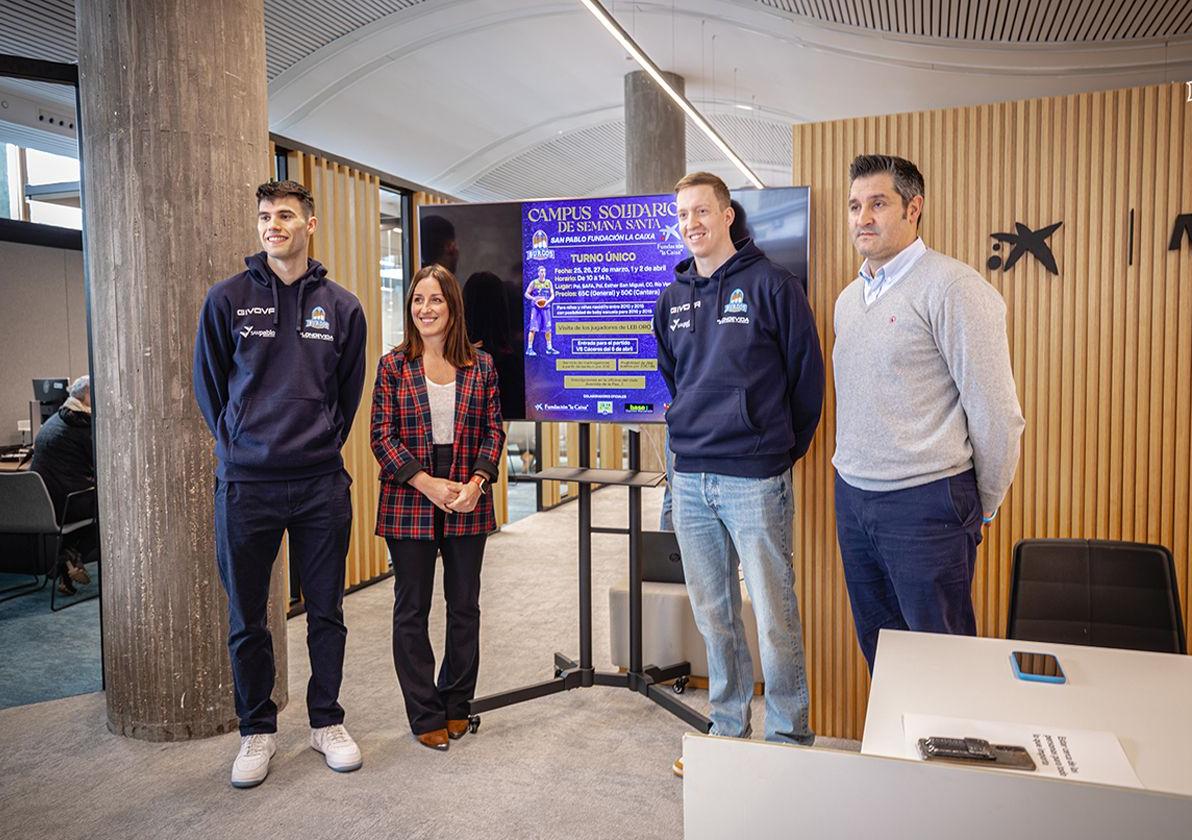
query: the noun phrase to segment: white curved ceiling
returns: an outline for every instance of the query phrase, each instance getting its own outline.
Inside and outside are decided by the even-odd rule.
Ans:
[[[636,67],[576,0],[307,0],[302,4],[265,0],[271,128],[278,133],[453,195],[474,200],[618,192],[624,180],[623,76]],[[620,22],[662,68],[684,75],[688,96],[768,184],[790,183],[790,124],[1192,79],[1192,0],[666,0],[607,3]],[[72,0],[0,0],[0,51],[73,61]],[[688,130],[688,165],[717,171],[735,185],[743,181],[698,133]]]

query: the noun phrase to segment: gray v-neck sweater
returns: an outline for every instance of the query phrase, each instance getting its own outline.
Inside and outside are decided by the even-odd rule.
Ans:
[[[834,314],[835,342],[832,356],[836,396],[836,449],[832,462],[845,482],[863,490],[886,491],[918,486],[974,468],[984,512],[991,513],[999,507],[1012,481],[1019,457],[1019,441],[1025,424],[1015,389],[1006,332],[1006,306],[1000,294],[968,265],[929,249],[902,279],[869,306],[865,305],[863,280],[856,278],[838,297]]]

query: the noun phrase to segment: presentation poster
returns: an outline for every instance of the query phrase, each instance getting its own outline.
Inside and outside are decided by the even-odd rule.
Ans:
[[[666,195],[526,202],[522,209],[526,406],[529,419],[548,421],[611,422],[662,422],[669,395],[658,369],[652,325],[653,307],[663,288],[673,280],[673,268],[686,255],[677,224],[674,195]]]

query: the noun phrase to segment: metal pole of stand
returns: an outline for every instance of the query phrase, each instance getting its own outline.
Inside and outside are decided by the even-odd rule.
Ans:
[[[630,642],[630,673],[641,673],[643,667],[642,614],[642,546],[641,487],[631,486],[628,488],[629,504],[628,516],[630,581],[629,590]],[[629,469],[634,472],[640,471],[640,433],[636,431],[629,431]]]
[[[584,675],[584,685],[591,685],[592,655],[592,624],[591,533],[591,484],[584,482],[578,484],[579,522],[579,621],[580,667]],[[585,469],[590,467],[590,425],[582,422],[579,426],[579,441],[578,466]]]

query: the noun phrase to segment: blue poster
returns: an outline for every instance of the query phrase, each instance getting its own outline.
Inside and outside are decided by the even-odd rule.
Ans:
[[[662,422],[669,395],[658,369],[652,326],[653,306],[685,252],[677,222],[674,195],[526,202],[522,209],[524,331],[527,418],[544,421],[615,422]]]

